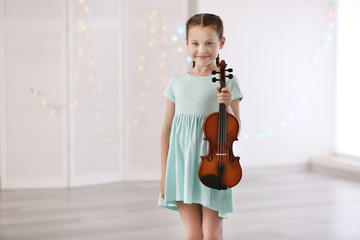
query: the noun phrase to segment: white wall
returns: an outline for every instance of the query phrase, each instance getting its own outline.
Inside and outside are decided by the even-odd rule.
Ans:
[[[187,0],[158,0],[154,1],[142,0],[127,0],[124,9],[124,68],[125,78],[123,91],[125,100],[124,119],[125,176],[126,180],[160,179],[160,134],[164,118],[166,103],[166,98],[163,94],[166,84],[172,75],[185,72],[187,69],[185,37],[183,30],[187,16]]]
[[[78,186],[118,181],[123,178],[123,169],[121,163],[123,153],[122,144],[122,123],[123,113],[121,104],[122,90],[122,44],[120,31],[122,27],[122,15],[121,0],[93,1],[35,0],[28,1],[20,0],[0,0],[0,68],[1,72],[0,79],[1,94],[0,103],[0,144],[1,188],[44,188]]]
[[[311,155],[330,154],[334,148],[334,117],[335,79],[334,62],[335,58],[334,49],[334,40],[324,42],[324,36],[329,33],[333,34],[334,30],[328,30],[329,17],[328,12],[334,7],[331,0],[307,0],[303,1],[297,0],[290,1],[278,0],[226,0],[222,1],[208,0],[198,0],[198,12],[210,12],[220,15],[224,21],[225,29],[226,45],[221,55],[234,70],[239,79],[244,98],[240,105],[242,125],[241,135],[239,141],[235,146],[245,166],[261,166],[286,164],[304,164]],[[323,45],[328,44],[329,50],[324,50]]]
[[[1,93],[0,129],[1,133],[1,187],[6,188],[47,187],[63,187],[67,185],[67,148],[67,109],[61,107],[67,100],[66,80],[66,62],[67,58],[66,11],[67,5],[65,1],[55,0],[50,1],[44,0],[37,1],[35,6],[27,1],[17,0],[8,1],[0,0],[1,17],[3,24],[0,30],[2,34],[0,58],[4,60],[0,62],[2,73],[0,81]],[[45,100],[47,107],[43,107]]]
[[[360,19],[359,10],[360,12],[360,1],[356,0],[341,0],[338,4],[338,8],[339,16],[337,36],[338,41],[337,48],[337,93],[336,136],[336,150],[338,153],[360,157],[360,151],[358,137],[360,134],[360,112],[357,110],[360,99],[359,91],[360,87],[360,71],[359,67],[360,47],[360,30],[358,26]]]
[[[122,161],[124,156],[122,146],[122,125],[123,111],[121,103],[123,78],[122,60],[123,54],[121,34],[122,26],[122,2],[118,0],[104,0],[100,1],[85,1],[81,3],[77,1],[69,1],[69,51],[68,75],[70,112],[69,126],[70,140],[70,186],[77,186],[120,181],[123,177]]]

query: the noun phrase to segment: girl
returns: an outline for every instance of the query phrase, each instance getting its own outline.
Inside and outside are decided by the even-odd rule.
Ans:
[[[228,112],[239,118],[239,105],[242,95],[236,78],[227,79],[227,85],[220,93],[218,83],[213,83],[211,71],[218,70],[217,66],[219,59],[218,51],[224,47],[225,40],[222,21],[218,16],[204,13],[195,15],[186,22],[186,42],[190,56],[193,60],[193,68],[189,73],[175,76],[170,79],[165,90],[164,95],[168,98],[164,124],[161,135],[161,182],[160,186],[161,194],[157,205],[179,211],[185,230],[185,239],[205,240],[216,239],[223,239],[223,230],[222,219],[227,217],[228,213],[233,211],[232,189],[224,190],[217,190],[206,187],[200,181],[197,175],[197,170],[202,156],[206,155],[208,151],[208,143],[204,139],[202,124],[207,115],[214,112],[218,112],[219,103],[224,103]]]

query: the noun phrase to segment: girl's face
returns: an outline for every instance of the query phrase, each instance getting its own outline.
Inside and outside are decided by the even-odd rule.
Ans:
[[[195,63],[195,67],[214,67],[214,61],[218,54],[219,50],[223,48],[225,42],[225,38],[219,39],[218,33],[213,27],[209,26],[203,27],[199,25],[191,27],[188,32],[188,37],[186,41],[188,48],[190,56]]]

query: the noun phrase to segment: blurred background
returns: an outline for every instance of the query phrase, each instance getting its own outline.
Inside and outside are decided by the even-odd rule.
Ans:
[[[101,0],[0,0],[0,125],[1,189],[65,188],[126,181],[160,180],[160,136],[167,100],[162,94],[171,75],[188,72],[192,63],[188,56],[185,41],[185,23],[190,16],[199,12],[217,13],[224,21],[226,44],[220,55],[237,74],[244,98],[240,105],[242,125],[239,141],[234,143],[234,152],[240,156],[243,168],[294,166],[305,166],[318,170],[331,168],[333,173],[343,168],[359,171],[360,148],[358,144],[360,114],[356,107],[359,102],[359,77],[360,36],[358,28],[360,3],[355,0],[270,0],[196,0]]]

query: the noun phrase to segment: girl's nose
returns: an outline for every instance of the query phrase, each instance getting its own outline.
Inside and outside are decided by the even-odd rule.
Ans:
[[[206,51],[206,50],[205,46],[201,45],[199,47],[199,52],[201,53],[205,53]]]

